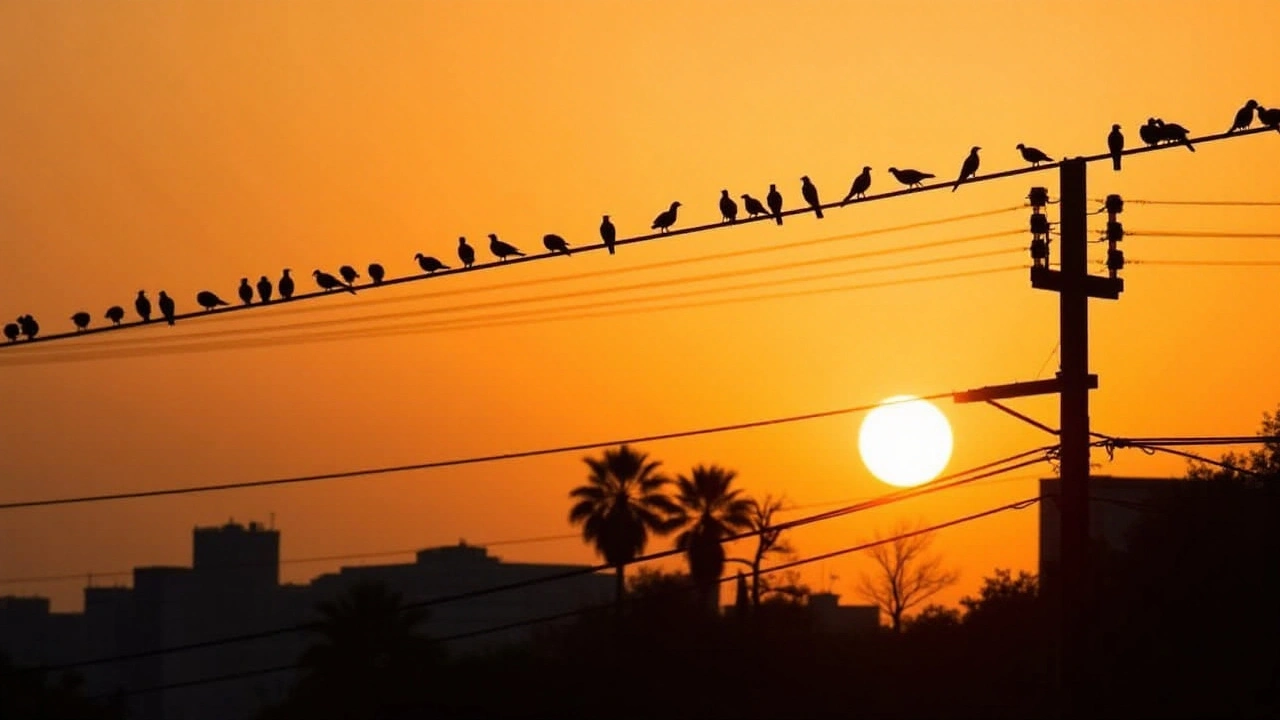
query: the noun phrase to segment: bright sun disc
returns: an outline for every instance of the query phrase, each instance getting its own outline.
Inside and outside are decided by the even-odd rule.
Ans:
[[[953,446],[951,428],[944,414],[931,402],[904,395],[890,398],[868,413],[861,424],[858,441],[860,456],[870,472],[885,483],[900,487],[909,487],[919,485],[937,477],[949,462]]]

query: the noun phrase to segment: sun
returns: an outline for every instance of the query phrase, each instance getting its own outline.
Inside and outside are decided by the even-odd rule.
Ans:
[[[953,447],[953,439],[950,426],[944,414],[933,403],[908,395],[902,395],[889,398],[867,414],[859,430],[858,446],[863,462],[874,476],[888,484],[900,487],[911,487],[930,481],[939,475],[949,462]]]

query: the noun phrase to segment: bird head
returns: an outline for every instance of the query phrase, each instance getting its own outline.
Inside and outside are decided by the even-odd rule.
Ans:
[[[424,259],[424,258],[423,254],[419,252],[415,254],[414,259],[416,260],[420,260]]]
[[[241,282],[242,284],[246,284],[249,282],[247,277],[243,277],[241,278]]]
[[[138,297],[140,297],[140,298],[145,296],[145,290],[139,290],[138,293]]]
[[[497,235],[493,233],[489,233],[488,236],[491,241],[496,241],[498,240]]]
[[[981,150],[981,147],[977,146],[973,146],[971,149],[971,153],[976,153]]]
[[[864,166],[862,169],[863,172],[868,173],[873,169],[869,166]]]
[[[722,197],[729,197],[729,191],[726,189],[722,189]]]
[[[896,167],[891,167],[889,168],[888,169],[888,173],[889,172],[896,175],[900,172]]]
[[[322,274],[320,270],[318,269],[317,269],[313,271],[313,276],[319,277]]]
[[[776,190],[776,185],[775,183],[771,183],[770,186],[770,190]]]
[[[610,216],[609,214],[604,214],[603,216],[603,220],[609,220]]]
[[[1112,126],[1112,130],[1114,131],[1118,131],[1122,128],[1120,124],[1113,124]]]
[[[1019,143],[1016,145],[1016,149],[1020,150],[1024,150],[1025,149],[1025,145],[1023,143]]]
[[[288,276],[292,269],[286,268],[284,269],[283,270],[283,274],[284,276]]]
[[[462,245],[466,245],[466,238],[464,237],[460,237],[459,240],[459,244]]]
[[[751,199],[750,198],[749,194],[745,194],[745,193],[740,196],[740,197],[745,200]]]
[[[805,176],[801,176],[801,178],[802,182],[806,182],[806,183],[810,181],[809,177],[807,175]]]
[[[1246,103],[1246,107],[1251,108],[1255,108],[1259,107],[1258,103],[1255,99],[1251,99]]]
[[[673,201],[671,205],[672,209],[676,208],[681,207],[681,203],[678,201]]]

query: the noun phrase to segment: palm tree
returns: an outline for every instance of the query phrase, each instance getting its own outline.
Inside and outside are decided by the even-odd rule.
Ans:
[[[676,547],[686,553],[691,576],[705,603],[715,603],[718,597],[718,589],[725,562],[724,539],[750,529],[753,505],[752,500],[741,496],[741,490],[730,488],[737,472],[714,465],[706,466],[700,465],[693,468],[689,476],[681,475],[676,479],[678,511],[674,521],[685,530],[677,537]]]
[[[581,524],[584,541],[594,545],[595,549],[616,572],[616,601],[620,612],[625,592],[625,566],[643,552],[651,533],[665,534],[674,528],[670,518],[678,509],[664,491],[670,480],[658,473],[661,462],[649,460],[648,455],[624,445],[615,450],[606,450],[600,458],[586,457],[584,461],[590,469],[586,484],[572,490],[568,495],[577,501],[569,511],[570,524]]]

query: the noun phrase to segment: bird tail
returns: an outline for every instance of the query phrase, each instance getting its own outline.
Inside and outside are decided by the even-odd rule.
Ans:
[[[614,255],[615,253],[615,249],[613,245],[609,244],[607,248],[610,255]]]
[[[957,180],[953,186],[953,187],[952,191],[955,192],[958,188],[959,184],[961,184],[961,180]]]
[[[780,213],[775,213],[774,218],[777,225],[783,225],[783,219]]]
[[[822,210],[820,206],[815,206],[814,208],[815,214],[818,219],[822,219],[824,216]]]
[[[1183,137],[1181,142],[1191,151],[1195,153],[1195,149],[1192,143],[1185,137]]]
[[[841,206],[843,206],[847,204],[853,198],[853,194],[852,192],[846,196],[841,202]]]
[[[1113,171],[1121,171],[1121,155],[1117,155],[1112,158],[1113,160]]]
[[[352,286],[348,285],[343,285],[343,289],[348,292],[352,294],[356,294],[355,290]]]

